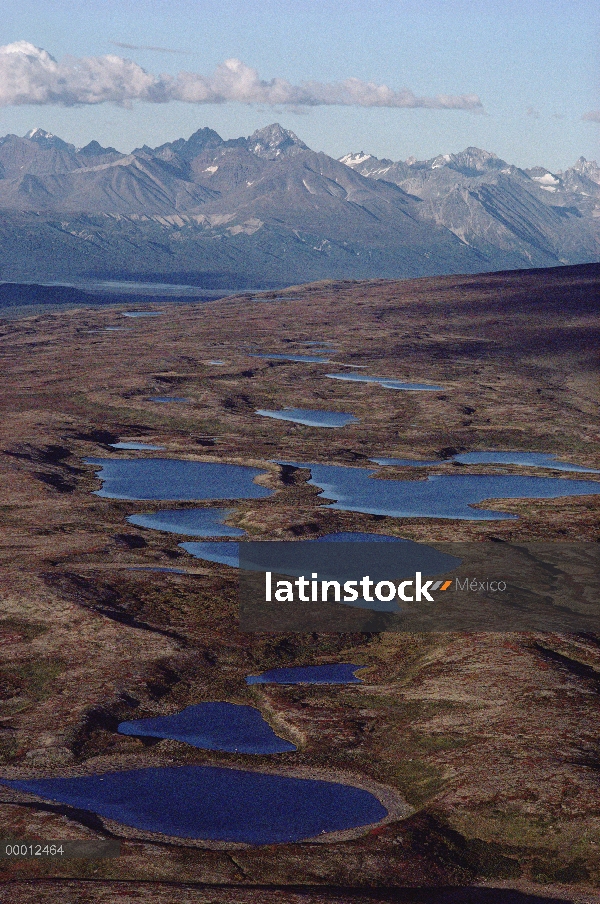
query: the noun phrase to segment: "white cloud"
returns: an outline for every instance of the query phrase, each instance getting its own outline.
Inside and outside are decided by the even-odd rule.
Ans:
[[[582,116],[582,120],[596,122],[600,123],[600,109],[595,111],[591,111],[586,113]]]
[[[59,62],[45,51],[25,41],[20,41],[0,48],[0,105],[57,104],[68,106],[109,102],[124,105],[137,101],[160,103],[179,101],[196,104],[238,102],[251,104],[290,105],[301,107],[338,105],[346,106],[404,108],[455,109],[483,112],[481,101],[476,94],[453,96],[418,97],[407,88],[395,90],[386,86],[351,78],[335,83],[308,82],[301,85],[294,85],[284,79],[262,80],[255,69],[236,59],[229,59],[219,65],[211,76],[182,71],[176,76],[150,74],[135,62],[115,55],[98,57],[68,58]]]

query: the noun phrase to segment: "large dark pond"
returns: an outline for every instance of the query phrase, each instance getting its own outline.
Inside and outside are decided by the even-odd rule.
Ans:
[[[243,530],[224,524],[224,519],[231,515],[233,510],[211,508],[210,509],[163,510],[153,513],[145,513],[129,516],[126,521],[140,527],[184,535],[208,537],[215,536],[224,536],[239,537],[245,534]]]
[[[311,471],[310,484],[320,487],[324,498],[334,500],[330,508],[403,518],[424,517],[451,519],[486,520],[514,519],[518,516],[497,511],[471,508],[487,499],[556,498],[583,495],[600,494],[600,482],[514,475],[437,475],[418,481],[374,479],[375,470],[332,465],[285,463],[307,468]]]
[[[254,468],[231,464],[155,458],[115,459],[89,458],[84,461],[100,468],[97,477],[103,481],[103,487],[95,494],[106,498],[165,501],[187,501],[217,499],[263,498],[271,495],[272,491],[253,482],[254,478],[267,472]]]
[[[294,422],[299,424],[308,426],[332,428],[345,426],[348,424],[358,422],[358,418],[349,413],[320,410],[315,410],[292,408],[288,408],[281,410],[274,410],[258,409],[256,413],[263,416],[275,419]]]
[[[365,547],[357,548],[357,553],[345,548],[334,556],[315,553],[311,555],[310,563],[304,560],[298,544],[285,544],[289,554],[287,558],[281,554],[281,544],[278,543],[274,561],[269,561],[270,550],[268,543],[264,548],[265,559],[250,561],[246,558],[243,565],[252,570],[271,570],[290,575],[306,574],[313,567],[323,568],[322,577],[340,580],[354,578],[368,572],[374,578],[387,578],[389,569],[384,569],[378,577],[377,564],[369,557],[365,560]],[[399,547],[395,559],[398,564],[409,566],[409,570],[420,569],[425,574],[434,574],[460,564],[460,560],[426,545],[396,537],[356,532],[340,532],[326,535],[317,539],[303,542],[302,547],[307,543],[321,544],[333,542],[346,543],[394,543]],[[187,552],[198,559],[227,565],[234,568],[240,568],[240,543],[231,541],[197,542],[191,541],[178,544]],[[343,604],[380,611],[399,611],[395,601],[385,602],[376,600],[368,602],[360,598],[356,602]]]
[[[359,684],[363,682],[353,674],[362,666],[346,663],[336,663],[321,665],[270,669],[257,676],[246,676],[246,683],[250,685],[257,684],[282,684],[286,685],[305,684]]]
[[[205,766],[183,766],[179,767],[159,767],[76,777],[29,780],[0,780],[1,784],[51,800],[92,812],[130,827],[175,837],[246,843],[257,845],[298,841],[319,836],[324,833],[374,824],[387,817],[387,810],[374,795],[362,789],[338,783],[295,778],[257,772]]]
[[[193,705],[174,715],[123,722],[119,724],[118,730],[121,734],[144,737],[166,738],[181,741],[199,748],[247,754],[270,754],[294,751],[296,747],[278,736],[263,718],[259,711],[250,706],[219,702],[208,702]]]

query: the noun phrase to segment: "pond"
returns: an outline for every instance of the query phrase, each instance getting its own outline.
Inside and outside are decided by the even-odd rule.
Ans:
[[[287,408],[279,411],[260,409],[256,410],[257,414],[267,417],[280,420],[289,421],[308,426],[331,428],[347,426],[345,425],[358,422],[358,418],[348,413],[329,411],[291,408]]]
[[[264,498],[272,495],[272,491],[255,483],[253,479],[268,472],[247,466],[220,463],[156,458],[118,459],[88,458],[84,462],[100,468],[97,478],[103,482],[102,489],[95,491],[96,495],[106,498],[161,501],[165,500],[182,501],[221,499]]]
[[[240,537],[246,534],[243,530],[224,524],[224,519],[233,514],[234,510],[216,509],[206,509],[163,510],[152,513],[145,513],[129,516],[126,521],[140,527],[189,536],[199,536],[203,537],[220,536]]]
[[[519,516],[492,510],[476,509],[471,507],[488,499],[559,498],[600,493],[600,482],[514,475],[435,475],[419,481],[374,479],[375,470],[331,465],[278,462],[284,464],[310,469],[311,475],[309,484],[320,487],[322,497],[333,501],[329,508],[402,518],[420,517],[471,520],[492,520],[515,519]]]
[[[326,374],[325,376],[331,379],[341,380],[353,382],[376,383],[386,388],[398,390],[413,391],[441,391],[443,387],[435,385],[429,384],[405,382],[385,377],[378,377],[349,373],[336,374]]]
[[[319,356],[294,354],[250,354],[249,357],[297,362],[304,363],[330,363],[330,359]]]
[[[538,453],[534,452],[484,451],[475,451],[456,455],[448,459],[424,460],[385,458],[374,458],[369,460],[381,465],[422,467],[426,467],[443,464],[450,461],[454,461],[463,464],[505,464],[519,466],[541,467],[555,470],[585,473],[600,473],[600,470],[585,467],[558,460],[555,454]]]
[[[129,312],[122,312],[122,316],[133,318],[137,318],[152,317],[161,316],[163,312],[159,311],[131,311]]]
[[[154,445],[141,442],[125,442],[111,443],[109,444],[112,448],[131,451],[161,451],[166,447],[159,445]]]
[[[236,542],[217,542],[188,542],[180,543],[178,546],[196,558],[230,566],[230,567],[239,568],[239,544]]]
[[[174,837],[244,843],[255,845],[294,842],[317,837],[325,833],[376,824],[387,816],[387,811],[377,797],[365,790],[335,782],[304,779],[244,770],[194,765],[175,767],[157,767],[118,772],[61,778],[11,780],[1,779],[0,784],[43,798],[95,813],[100,816],[143,831],[156,832]]]
[[[362,683],[361,679],[356,677],[354,673],[365,666],[346,663],[336,663],[321,665],[270,669],[257,676],[246,676],[246,683],[250,685],[259,684],[281,684],[285,685],[308,684],[358,684]]]
[[[165,404],[168,403],[187,403],[191,402],[191,399],[186,397],[166,396],[159,397],[149,397],[148,401]]]
[[[127,735],[177,740],[198,748],[246,754],[271,754],[295,751],[296,747],[278,736],[254,707],[223,702],[207,702],[189,707],[174,715],[123,722],[118,725],[118,732]]]

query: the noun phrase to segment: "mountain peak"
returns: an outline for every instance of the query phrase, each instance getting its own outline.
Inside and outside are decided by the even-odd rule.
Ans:
[[[49,148],[51,147],[63,149],[70,149],[74,146],[68,144],[58,137],[42,128],[37,127],[30,130],[25,134],[24,138],[35,142],[42,147]]]
[[[24,137],[31,140],[49,139],[53,139],[55,137],[53,134],[46,131],[38,127],[29,130]]]
[[[280,156],[294,154],[302,150],[309,150],[308,146],[297,137],[292,131],[284,129],[279,123],[274,123],[256,131],[247,139],[247,148],[257,156],[269,159],[274,159]]]
[[[107,154],[116,154],[120,153],[113,147],[103,147],[97,140],[93,140],[83,147],[78,149],[78,153],[85,156],[99,156]]]
[[[570,169],[570,170],[575,172],[582,176],[585,176],[600,185],[600,168],[596,161],[588,161],[585,157],[581,156],[577,161]]]

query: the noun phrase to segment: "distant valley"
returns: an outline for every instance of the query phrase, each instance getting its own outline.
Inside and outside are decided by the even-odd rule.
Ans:
[[[349,154],[337,160],[308,148],[297,136],[274,123],[246,138],[224,140],[209,127],[155,148],[144,146],[127,155],[93,141],[81,150],[40,129],[0,138],[0,280],[6,282],[120,279],[183,283],[209,289],[268,288],[321,279],[395,278],[551,266],[600,261],[600,166],[583,158],[562,173],[551,173],[543,168],[520,169],[477,147],[423,161],[383,161],[365,152]]]

